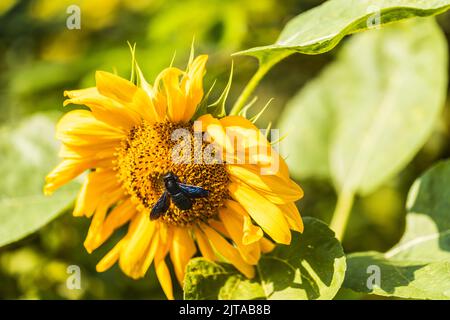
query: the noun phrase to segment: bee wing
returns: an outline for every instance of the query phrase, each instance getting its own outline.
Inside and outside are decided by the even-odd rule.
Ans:
[[[150,218],[151,220],[155,220],[157,219],[164,213],[168,210],[170,204],[169,199],[169,197],[167,191],[165,191],[155,204],[152,209],[150,214]]]
[[[200,187],[191,185],[184,184],[182,183],[178,183],[178,185],[184,193],[190,197],[191,198],[197,198],[206,197],[209,195],[209,191]]]

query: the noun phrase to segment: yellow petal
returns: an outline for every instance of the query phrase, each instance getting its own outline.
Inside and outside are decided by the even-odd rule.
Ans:
[[[141,267],[149,250],[155,228],[155,222],[151,221],[146,213],[138,213],[133,220],[133,226],[130,226],[130,237],[126,247],[122,250],[121,255],[119,260],[119,264],[124,273],[133,278],[136,279],[144,276],[146,269],[143,274]]]
[[[96,241],[94,249],[102,245],[113,233],[116,230],[122,226],[130,220],[136,213],[136,208],[134,204],[132,204],[130,198],[115,207],[107,216],[103,224]]]
[[[61,147],[58,155],[65,160],[68,160],[84,164],[86,165],[88,169],[99,168],[106,169],[110,169],[114,168],[115,154],[115,146],[106,148],[100,147],[96,149],[95,147],[86,146],[80,147],[63,144]]]
[[[184,121],[187,122],[192,118],[196,111],[197,106],[201,101],[203,97],[203,78],[205,71],[205,67],[208,57],[207,55],[200,55],[192,62],[189,65],[187,73],[184,76],[182,80],[182,88],[183,86],[187,98],[186,101],[186,106],[184,114]]]
[[[286,204],[300,199],[303,195],[302,189],[290,179],[274,175],[269,175],[261,174],[258,166],[252,165],[227,165],[226,168],[228,172],[231,176],[236,178],[241,182],[246,184],[253,188],[255,188],[268,199],[273,202],[279,204]]]
[[[159,249],[160,240],[158,236],[154,236],[150,245],[150,247],[147,254],[145,255],[140,268],[139,273],[141,274],[145,274],[149,268],[156,255],[156,254]]]
[[[118,144],[126,136],[124,132],[96,119],[90,111],[84,110],[74,110],[65,114],[59,121],[56,128],[56,137],[64,143],[68,145],[77,146],[88,146],[93,145],[100,146],[105,145],[110,145],[114,143]]]
[[[138,88],[132,102],[126,105],[130,107],[130,108],[134,108],[135,111],[141,115],[143,119],[147,120],[148,123],[160,122],[164,121],[165,117],[165,111],[158,108],[148,95],[147,92],[140,88]]]
[[[227,230],[222,222],[214,219],[210,219],[208,222],[209,227],[210,226],[223,235],[229,238],[230,236]]]
[[[95,87],[91,87],[89,88],[82,89],[76,90],[68,90],[64,91],[64,96],[66,96],[70,98],[71,99],[76,99],[91,96],[91,97],[94,96],[96,97],[100,95],[97,88]]]
[[[100,93],[105,96],[114,99],[118,101],[132,111],[140,115],[144,119],[151,123],[163,120],[161,119],[152,102],[149,95],[142,89],[134,85],[132,82],[110,73],[101,71],[96,71],[96,85]]]
[[[279,205],[280,209],[284,212],[286,220],[288,223],[291,229],[298,232],[303,232],[304,228],[304,227],[301,216],[296,205],[292,202],[285,205]]]
[[[85,247],[88,252],[91,253],[98,247],[97,244],[98,239],[100,236],[101,230],[108,208],[108,203],[104,197],[99,201],[99,205],[93,216],[84,244]]]
[[[227,200],[225,205],[231,209],[236,213],[240,214],[243,219],[243,235],[242,240],[243,244],[248,245],[257,241],[263,237],[263,232],[260,227],[253,225],[252,221],[247,212],[240,204],[236,202],[231,200]]]
[[[119,145],[118,143],[112,143],[98,144],[92,143],[91,145],[87,145],[79,146],[64,144],[61,147],[58,155],[62,158],[67,159],[72,159],[86,162],[91,161],[95,161],[99,163],[109,161],[108,166],[113,168],[113,162],[115,159],[116,150]]]
[[[224,128],[219,120],[213,117],[209,113],[198,118],[196,122],[201,124],[203,132],[207,132],[217,146],[221,148],[222,155],[230,154],[234,154],[234,148],[232,142],[228,138]]]
[[[70,98],[64,101],[64,106],[72,103],[73,104],[85,105],[89,108],[96,119],[116,128],[121,131],[126,132],[133,126],[140,124],[141,120],[141,116],[132,110],[128,109],[122,104],[120,102],[108,97],[101,95],[96,88],[85,89],[72,91],[65,91],[64,94]]]
[[[196,247],[193,240],[189,234],[187,229],[183,228],[175,228],[172,241],[172,245],[170,250],[170,254],[171,260],[174,266],[176,276],[180,284],[182,285],[186,266],[190,259],[195,255],[196,251]]]
[[[176,68],[167,68],[160,73],[155,81],[158,92],[162,89],[164,94],[164,101],[166,102],[167,114],[168,117],[171,122],[176,123],[184,122],[184,115],[186,103],[186,99],[185,95],[181,89],[180,85],[179,78],[183,73],[182,71]],[[162,88],[160,88],[161,84]]]
[[[287,177],[289,177],[288,169],[286,164],[272,147],[266,138],[254,124],[245,118],[240,116],[228,116],[220,119],[220,122],[225,130],[229,140],[234,145],[236,143],[237,147],[234,153],[234,159],[230,159],[230,154],[227,154],[227,162],[237,164],[258,164],[265,170],[267,170],[266,174],[276,174],[281,173]]]
[[[244,221],[244,217],[240,214],[234,211],[230,206],[226,206],[219,210],[219,216],[230,236],[230,237],[236,245],[241,255],[245,262],[252,265],[256,265],[260,257],[260,248],[258,242],[254,242],[250,244],[246,245],[242,241],[244,234],[243,229]]]
[[[107,97],[112,98],[119,101],[132,101],[137,88],[134,84],[129,81],[111,73],[102,71],[97,71],[95,75],[96,82],[96,86],[99,92],[103,95]]]
[[[112,194],[114,193],[113,202],[109,202],[113,204],[118,197],[122,197],[124,193],[117,179],[115,171],[111,170],[97,170],[90,173],[86,177],[76,201],[74,210],[73,212],[74,216],[85,216],[90,217],[94,212],[97,207],[100,200],[104,195],[108,195],[110,199]]]
[[[228,117],[221,118],[220,122],[227,134],[228,138],[232,141],[237,141],[238,146],[241,150],[254,148],[257,153],[259,147],[263,148],[270,145],[265,137],[255,125],[248,120],[243,117],[239,116],[226,116]]]
[[[248,245],[253,243],[257,241],[263,236],[263,232],[262,229],[254,225],[253,224],[251,218],[248,216],[244,216],[244,228],[243,239],[242,237],[243,244]]]
[[[135,267],[135,273],[139,275],[145,275],[146,272],[150,266],[159,248],[159,237],[154,232],[154,236],[152,238],[149,249],[144,255],[138,262]],[[124,242],[123,243],[122,247],[126,247],[130,238],[137,226],[138,225],[134,224],[130,231],[120,242]],[[120,258],[120,253],[119,256]]]
[[[249,148],[245,149],[246,153],[247,164],[255,165],[259,166],[261,174],[268,175],[273,175],[282,176],[289,179],[289,170],[287,165],[285,161],[281,158],[277,152],[273,150],[271,145],[260,145],[257,147]]]
[[[231,263],[241,272],[248,278],[253,278],[255,274],[254,268],[250,265],[245,262],[239,253],[237,249],[230,244],[221,236],[213,229],[205,225],[201,225],[202,229],[217,252],[221,255],[227,260]]]
[[[166,296],[169,300],[174,300],[172,284],[172,282],[169,270],[166,263],[165,263],[164,259],[162,259],[157,262],[155,260],[155,269],[157,277]]]
[[[173,228],[167,226],[163,224],[159,224],[160,230],[159,231],[160,239],[160,245],[156,253],[155,260],[155,270],[159,281],[164,292],[166,296],[169,300],[173,300],[174,298],[173,294],[172,281],[170,273],[166,263],[165,262],[165,258],[167,254],[170,247],[170,243],[173,233]]]
[[[275,244],[267,238],[264,237],[259,240],[260,244],[261,250],[263,253],[268,253],[275,249]]]
[[[106,234],[112,234],[115,230],[119,228],[132,219],[137,212],[136,206],[132,203],[131,199],[127,199],[115,207],[107,216],[104,224],[104,228],[103,232]]]
[[[194,230],[195,237],[200,251],[203,257],[212,261],[216,261],[216,256],[208,240],[200,229],[196,228]]]
[[[224,127],[229,127],[231,128],[236,127],[238,130],[242,128],[254,130],[259,132],[259,130],[255,124],[254,124],[249,120],[244,117],[231,115],[232,116],[227,116],[220,119],[220,121]]]
[[[291,240],[291,234],[287,223],[282,212],[279,207],[268,200],[257,192],[243,184],[232,182],[229,186],[229,191],[233,199],[240,203],[242,206],[263,230],[278,243],[289,244]]]
[[[248,139],[245,140],[250,140],[251,143],[246,146],[249,146],[261,144],[268,144],[268,142],[264,135],[260,131],[252,122],[245,118],[241,116],[227,116],[220,119],[221,125],[227,130],[227,134],[229,133],[235,136],[243,137]]]
[[[174,228],[171,226],[164,223],[160,223],[158,224],[158,228],[161,244],[161,248],[167,253],[170,248],[171,243],[173,235]]]
[[[112,266],[115,264],[118,259],[120,254],[120,250],[121,250],[127,239],[123,239],[117,243],[98,263],[96,266],[96,271],[99,272],[103,272],[107,270]]]
[[[44,187],[44,194],[49,195],[57,189],[70,181],[88,169],[94,167],[95,163],[94,161],[86,161],[75,159],[66,159],[59,163],[46,177],[46,183]]]

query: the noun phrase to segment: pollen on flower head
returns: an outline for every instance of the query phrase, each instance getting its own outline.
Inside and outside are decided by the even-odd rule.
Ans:
[[[192,136],[190,150],[194,150],[194,141],[192,123],[184,124],[176,124],[168,122],[149,124],[144,121],[141,125],[133,127],[118,149],[115,169],[122,184],[126,191],[137,205],[139,210],[150,211],[164,191],[164,184],[162,178],[166,173],[171,172],[178,176],[179,180],[184,183],[201,187],[209,191],[208,197],[195,199],[192,208],[188,210],[182,210],[171,203],[168,211],[159,218],[169,225],[187,226],[200,221],[205,221],[217,214],[219,208],[223,206],[226,199],[229,198],[227,189],[228,189],[229,178],[223,163],[207,163],[194,161],[195,152],[191,152],[189,161],[179,162],[173,161],[172,152],[179,141],[172,139],[173,132],[178,129],[183,129]],[[201,150],[206,148],[208,144],[202,141]]]

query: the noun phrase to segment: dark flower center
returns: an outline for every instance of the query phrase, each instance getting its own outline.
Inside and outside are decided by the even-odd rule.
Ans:
[[[182,183],[197,186],[210,191],[207,197],[193,199],[192,209],[181,210],[171,200],[169,208],[159,219],[168,224],[179,226],[187,226],[200,221],[205,221],[217,214],[218,210],[223,204],[228,195],[227,189],[229,180],[224,164],[216,162],[210,163],[205,163],[196,151],[204,151],[210,145],[199,138],[198,134],[194,135],[192,124],[174,124],[169,122],[149,124],[144,121],[141,125],[132,128],[128,136],[122,143],[117,152],[116,170],[125,190],[136,204],[139,210],[144,210],[150,212],[153,207],[165,190],[162,177],[170,172],[176,175]]]

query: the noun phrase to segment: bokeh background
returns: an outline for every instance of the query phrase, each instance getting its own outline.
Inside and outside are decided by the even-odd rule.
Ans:
[[[64,90],[85,87],[93,85],[95,70],[106,70],[127,77],[130,73],[130,52],[126,41],[137,44],[137,59],[147,78],[151,83],[162,68],[167,67],[175,55],[174,65],[184,68],[188,58],[191,43],[194,36],[196,52],[210,54],[205,82],[207,88],[217,79],[216,88],[223,88],[228,78],[233,52],[274,42],[287,20],[300,13],[325,1],[318,0],[262,0],[258,1],[232,0],[187,1],[165,0],[34,0],[28,1],[0,0],[0,126],[19,122],[23,118],[39,111],[65,112],[62,106]],[[152,269],[144,279],[135,281],[125,277],[116,266],[103,274],[95,273],[95,265],[107,250],[108,246],[89,255],[82,246],[89,222],[86,218],[75,218],[67,211],[38,232],[0,250],[0,299],[165,299]],[[447,101],[445,113],[428,142],[400,175],[368,197],[358,198],[354,207],[344,243],[345,252],[368,250],[385,251],[398,241],[403,231],[405,214],[404,205],[407,192],[414,179],[434,162],[450,156],[450,115]],[[323,67],[335,57],[338,48],[329,53],[317,56],[293,55],[275,67],[262,82],[256,93],[261,104],[271,98],[275,98],[269,110],[259,121],[262,128],[270,121],[275,121],[286,103],[307,81],[317,75]],[[334,189],[328,182],[316,179],[299,182],[307,195],[299,204],[302,213],[329,222],[336,200]],[[257,67],[256,60],[249,57],[234,57],[235,72],[230,101],[234,100]],[[82,290],[67,290],[67,265],[80,265],[82,273]],[[67,7],[75,3],[81,7],[81,30],[66,29]],[[437,19],[449,40],[450,36],[450,15],[446,13]],[[358,294],[342,291],[337,298],[369,298]]]

